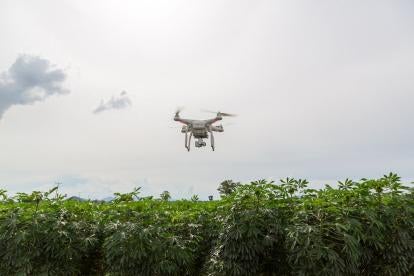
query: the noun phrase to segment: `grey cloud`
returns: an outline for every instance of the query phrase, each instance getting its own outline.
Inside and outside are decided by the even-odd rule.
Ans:
[[[21,55],[16,60],[12,66],[7,71],[0,75],[0,119],[5,112],[13,105],[28,105],[39,101],[43,101],[48,97],[55,94],[65,94],[70,92],[61,86],[66,77],[65,72],[61,69],[56,68],[46,59],[35,56],[25,55]]]
[[[102,99],[100,105],[92,112],[96,114],[107,110],[116,109],[123,109],[129,107],[132,103],[130,99],[125,91],[121,92],[120,96],[116,97],[113,96],[111,99],[106,102],[105,103]]]

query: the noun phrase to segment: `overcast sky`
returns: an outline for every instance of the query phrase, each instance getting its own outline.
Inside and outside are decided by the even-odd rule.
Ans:
[[[115,191],[125,192],[142,185],[144,194],[157,194],[168,189],[176,199],[198,193],[201,199],[216,193],[217,186],[224,179],[247,181],[263,178],[277,179],[288,176],[313,180],[316,185],[345,178],[378,177],[393,170],[409,181],[414,179],[414,1],[273,1],[214,0],[206,1],[86,1],[76,0],[60,1],[48,0],[36,1],[1,0],[0,7],[0,187],[13,192],[47,188],[60,181],[62,190],[70,195],[98,198],[110,195]],[[171,119],[177,106],[185,106],[182,117],[203,118],[211,115],[200,112],[202,108],[236,113],[240,116],[223,122],[225,132],[216,135],[216,152],[207,147],[186,152],[180,126]]]

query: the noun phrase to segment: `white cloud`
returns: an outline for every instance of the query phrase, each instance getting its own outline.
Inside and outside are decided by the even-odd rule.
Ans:
[[[20,55],[9,69],[9,70],[0,75],[0,118],[12,105],[29,105],[39,101],[43,101],[48,97],[55,94],[65,94],[70,92],[61,86],[66,77],[65,72],[61,69],[56,68],[46,59],[35,56],[27,55]]]
[[[105,103],[102,99],[100,105],[92,112],[96,114],[101,112],[104,111],[115,109],[124,109],[130,106],[131,106],[132,103],[130,99],[125,91],[121,92],[120,96],[116,97],[113,96],[111,99],[106,102]]]

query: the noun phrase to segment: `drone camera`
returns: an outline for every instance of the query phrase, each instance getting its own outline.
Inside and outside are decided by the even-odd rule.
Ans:
[[[195,144],[195,146],[199,148],[199,147],[203,147],[207,145],[206,144],[204,141],[196,141]]]

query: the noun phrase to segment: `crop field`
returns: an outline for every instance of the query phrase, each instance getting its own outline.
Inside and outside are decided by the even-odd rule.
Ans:
[[[139,188],[128,194],[117,193],[113,202],[74,201],[65,199],[56,188],[46,192],[20,193],[10,198],[5,191],[0,191],[0,275],[414,275],[414,198],[413,189],[404,186],[398,176],[391,173],[379,179],[346,180],[339,182],[336,188],[328,186],[320,190],[310,189],[306,180],[288,178],[276,183],[262,180],[246,184],[234,183],[221,191],[222,199],[213,201],[199,201],[196,196],[189,200],[169,201],[167,196],[160,199],[139,197]]]

